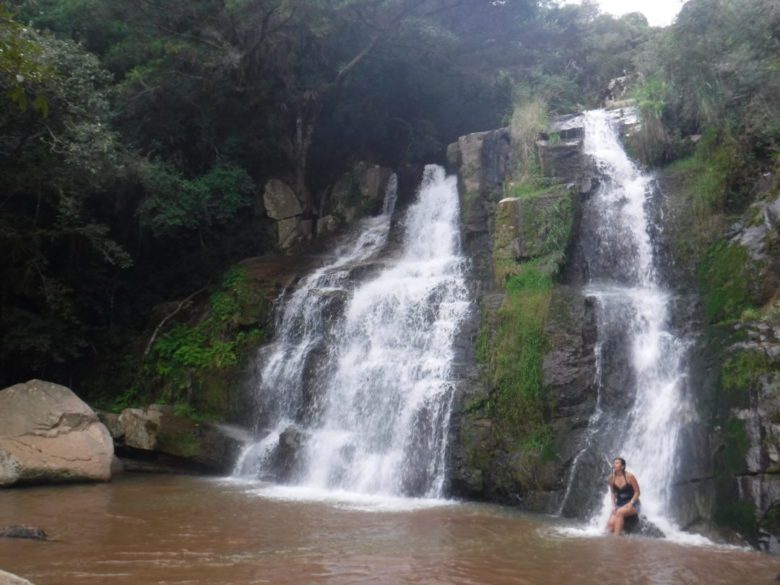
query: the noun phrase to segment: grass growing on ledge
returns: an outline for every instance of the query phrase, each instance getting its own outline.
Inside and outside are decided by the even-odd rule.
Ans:
[[[519,438],[521,448],[538,450],[543,456],[550,456],[551,435],[545,420],[546,405],[542,381],[542,359],[549,346],[543,332],[552,291],[552,279],[549,272],[539,268],[533,261],[522,265],[518,274],[509,279],[506,286],[507,294],[503,304],[497,314],[497,325],[493,340],[490,368],[492,385],[491,416],[503,432]]]

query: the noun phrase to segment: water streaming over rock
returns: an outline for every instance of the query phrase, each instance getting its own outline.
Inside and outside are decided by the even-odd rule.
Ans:
[[[589,278],[586,292],[597,300],[599,341],[597,354],[598,398],[586,445],[574,461],[567,497],[571,489],[571,482],[580,482],[588,473],[579,462],[584,451],[590,453],[589,462],[601,462],[599,474],[605,480],[606,463],[619,456],[623,456],[640,483],[643,513],[667,530],[676,531],[669,517],[671,489],[677,473],[676,458],[680,433],[692,410],[685,397],[687,340],[674,332],[670,316],[671,293],[661,285],[657,255],[650,235],[654,230],[651,220],[653,181],[632,163],[620,142],[618,125],[615,114],[600,110],[585,113],[584,152],[595,166],[599,179],[598,191],[585,203],[583,211],[583,247]],[[610,512],[610,497],[606,494],[593,514],[593,525],[603,526]]]
[[[380,261],[390,230],[395,186],[390,186],[384,214],[363,221],[358,234],[336,251],[336,260],[309,276],[284,303],[277,325],[277,340],[265,349],[257,387],[258,410],[270,434],[243,454],[235,472],[315,488],[389,495],[440,496],[444,480],[446,443],[453,387],[452,372],[453,342],[470,304],[464,276],[466,261],[460,252],[459,213],[456,179],[437,166],[427,166],[416,202],[407,211],[400,255]]]

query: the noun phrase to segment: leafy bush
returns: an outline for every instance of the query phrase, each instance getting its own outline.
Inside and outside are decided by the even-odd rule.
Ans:
[[[251,204],[255,188],[254,183],[244,169],[232,166],[216,166],[205,174],[193,179],[186,179],[178,169],[168,163],[150,163],[145,166],[143,174],[144,185],[148,194],[138,211],[143,225],[149,226],[156,235],[175,234],[182,230],[194,230],[202,233],[212,227],[226,224],[235,217],[238,212]]]
[[[145,365],[150,381],[158,387],[155,399],[182,405],[188,405],[196,410],[200,398],[197,394],[199,386],[199,378],[211,372],[221,371],[228,375],[239,364],[247,349],[259,345],[265,337],[265,326],[260,317],[268,312],[269,305],[263,294],[250,284],[244,271],[240,269],[232,269],[224,276],[220,289],[211,295],[207,315],[195,323],[178,323],[157,339]]]

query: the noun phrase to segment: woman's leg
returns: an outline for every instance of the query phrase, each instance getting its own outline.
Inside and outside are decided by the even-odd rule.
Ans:
[[[619,508],[615,514],[614,527],[614,534],[618,535],[622,534],[625,518],[632,516],[637,514],[637,510],[632,506],[624,506]]]

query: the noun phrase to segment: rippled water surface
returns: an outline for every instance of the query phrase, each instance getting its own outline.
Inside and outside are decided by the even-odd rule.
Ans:
[[[555,519],[520,514],[498,507],[416,500],[362,498],[355,500],[346,495],[299,491],[199,478],[128,475],[110,484],[34,488],[0,491],[0,526],[21,523],[40,526],[56,540],[45,542],[0,539],[0,568],[28,578],[37,585],[92,584],[351,584],[355,583],[492,584],[731,584],[776,583],[780,562],[776,557],[730,548],[692,546],[628,537],[578,536]]]

